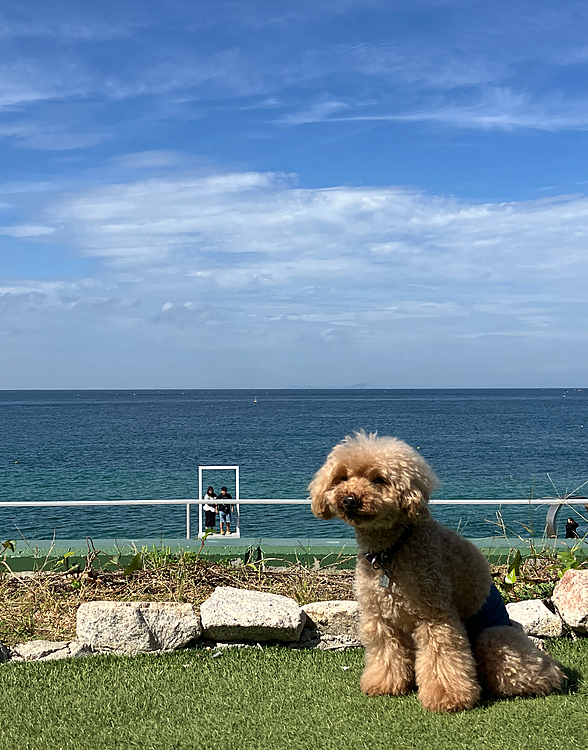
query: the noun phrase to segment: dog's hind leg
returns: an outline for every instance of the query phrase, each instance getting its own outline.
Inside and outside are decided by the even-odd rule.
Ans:
[[[363,617],[360,625],[361,639],[365,647],[365,669],[360,681],[360,687],[364,693],[371,696],[380,695],[400,695],[410,692],[414,685],[414,645],[410,635],[394,629],[381,617]]]
[[[545,653],[536,648],[524,632],[515,626],[501,626],[484,629],[474,645],[474,651],[477,662],[481,680],[490,692],[498,697],[523,696],[544,696],[561,687],[565,677],[560,665]]]
[[[439,712],[457,711],[473,707],[479,699],[481,690],[477,678],[476,666],[467,636],[461,622],[444,620],[437,622],[423,622],[415,629],[414,636],[416,648],[415,672],[419,698],[424,708],[430,711]]]

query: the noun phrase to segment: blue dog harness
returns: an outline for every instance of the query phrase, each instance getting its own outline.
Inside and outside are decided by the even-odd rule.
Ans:
[[[501,596],[496,586],[492,583],[490,589],[489,595],[480,609],[472,616],[465,621],[464,624],[469,641],[473,644],[483,630],[490,627],[507,626],[511,625],[507,611]]]

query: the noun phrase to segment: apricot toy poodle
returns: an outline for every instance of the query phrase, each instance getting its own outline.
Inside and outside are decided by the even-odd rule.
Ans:
[[[340,518],[354,528],[358,546],[355,592],[360,608],[360,631],[365,650],[365,668],[359,685],[366,695],[405,695],[416,686],[423,708],[437,712],[457,711],[473,707],[479,701],[482,686],[494,696],[545,696],[561,686],[565,676],[559,665],[545,653],[538,650],[521,629],[510,624],[502,599],[493,584],[487,560],[473,544],[431,518],[427,500],[437,483],[434,472],[418,452],[398,439],[359,432],[335,446],[309,486],[313,513],[321,519]]]

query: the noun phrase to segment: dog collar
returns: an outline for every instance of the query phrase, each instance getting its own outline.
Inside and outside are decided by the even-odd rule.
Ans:
[[[414,530],[414,525],[408,525],[403,532],[394,545],[380,552],[376,553],[367,552],[363,553],[366,560],[370,563],[373,570],[377,570],[382,569],[388,578],[392,577],[393,572],[391,567],[393,559],[400,549],[408,539]]]

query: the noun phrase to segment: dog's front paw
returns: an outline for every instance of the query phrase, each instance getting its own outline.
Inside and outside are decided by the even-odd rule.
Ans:
[[[472,708],[477,704],[481,692],[479,686],[475,684],[465,685],[459,685],[455,684],[451,690],[447,690],[441,685],[429,686],[425,689],[420,689],[418,695],[420,701],[423,707],[428,711],[440,713],[455,712]]]
[[[360,688],[365,694],[370,696],[387,695],[400,695],[408,693],[413,686],[413,674],[403,674],[389,669],[385,669],[378,665],[373,665],[366,668],[360,680]]]

